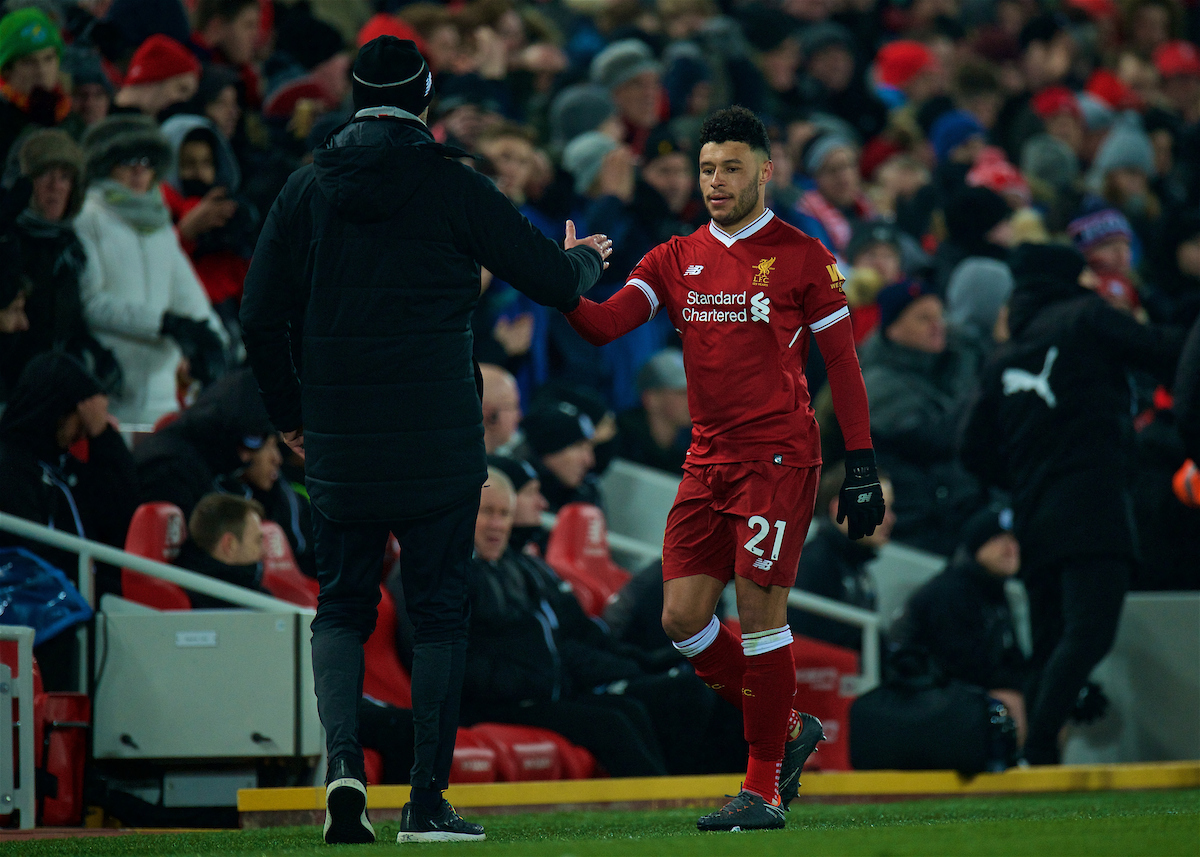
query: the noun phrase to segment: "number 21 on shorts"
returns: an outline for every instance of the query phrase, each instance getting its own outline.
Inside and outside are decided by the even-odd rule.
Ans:
[[[765,550],[758,545],[771,533],[772,525],[767,519],[758,515],[749,518],[747,522],[749,526],[757,531],[743,547],[759,558],[764,556]],[[787,522],[782,520],[777,520],[774,524],[774,537],[770,559],[772,562],[778,560],[782,545]]]

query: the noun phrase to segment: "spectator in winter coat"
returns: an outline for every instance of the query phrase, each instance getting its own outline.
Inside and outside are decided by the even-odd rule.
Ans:
[[[1006,704],[1018,727],[1018,745],[1023,741],[1027,724],[1023,691],[1029,672],[1026,657],[1018,643],[1014,619],[1005,592],[1005,584],[1020,568],[1020,546],[1011,531],[1012,511],[986,508],[971,518],[961,531],[961,543],[948,568],[911,594],[901,617],[890,627],[889,648],[895,657],[920,659],[941,679],[953,679],[981,687]]]
[[[1145,305],[1152,319],[1156,322],[1189,325],[1200,315],[1200,212],[1184,211],[1170,217],[1161,230],[1161,240],[1156,249],[1156,258],[1151,266],[1144,298]]]
[[[5,163],[12,145],[29,126],[54,127],[63,125],[65,130],[75,133],[81,130],[82,122],[70,115],[71,101],[60,83],[59,74],[63,43],[59,30],[40,8],[27,7],[8,12],[0,18],[0,165]]]
[[[122,85],[114,99],[114,112],[140,113],[149,117],[161,117],[169,108],[187,101],[197,93],[202,66],[190,50],[168,35],[156,33],[145,40],[138,48],[131,59]]]
[[[840,256],[848,246],[854,227],[861,222],[876,219],[876,212],[862,190],[858,166],[858,147],[854,141],[835,132],[827,132],[811,140],[803,151],[803,170],[815,183],[815,188],[804,193],[797,204],[800,220],[797,224],[803,231],[820,239],[831,252]]]
[[[522,458],[499,455],[488,455],[488,467],[500,470],[511,480],[516,497],[509,546],[514,551],[519,553],[528,552],[540,555],[548,534],[541,524],[541,515],[548,510],[548,502],[541,492],[540,480],[534,467]]]
[[[102,345],[113,351],[125,379],[121,394],[113,398],[113,413],[124,422],[149,425],[177,407],[177,371],[186,357],[188,381],[211,382],[224,368],[223,330],[177,238],[156,181],[168,171],[171,159],[168,144],[149,118],[132,115],[112,116],[89,131],[85,139],[89,187],[83,209],[75,223],[89,262],[83,278],[84,316]]]
[[[482,720],[518,723],[552,729],[590,750],[612,777],[712,772],[738,766],[739,730],[729,728],[732,712],[694,675],[677,671],[658,673],[639,649],[618,643],[584,613],[569,586],[539,559],[512,551],[508,546],[515,498],[506,476],[493,468],[482,491],[469,584],[472,619],[463,696],[464,718],[470,722]]]
[[[264,409],[254,377],[249,369],[239,369],[221,378],[198,396],[196,402],[177,418],[142,441],[135,452],[143,502],[161,501],[173,503],[188,517],[201,499],[215,490],[254,500],[265,509],[260,514],[279,524],[287,536],[292,551],[302,571],[315,577],[309,504],[280,474],[281,457],[277,435]]]
[[[1001,195],[985,187],[967,187],[952,197],[946,205],[945,215],[949,236],[939,246],[933,260],[935,271],[933,285],[938,295],[945,295],[952,275],[966,259],[990,259],[1004,262],[1013,243],[1012,230],[1013,210]]]
[[[895,508],[896,522],[893,539],[947,556],[955,549],[958,527],[984,503],[980,485],[956,462],[956,433],[975,381],[978,353],[946,326],[941,300],[919,281],[907,280],[884,289],[877,298],[881,309],[880,332],[862,348],[863,377],[871,404],[871,424],[881,466],[888,470],[899,498]]]
[[[686,379],[681,352],[677,349],[664,349],[649,359],[638,372],[638,390],[641,400],[641,407],[626,411],[618,417],[619,431],[617,457],[662,470],[674,476],[680,476],[691,440],[691,420],[688,408]]]
[[[876,557],[879,548],[889,543],[896,518],[892,510],[895,497],[890,479],[881,471],[880,480],[887,509],[883,522],[873,534],[856,541],[847,536],[847,523],[836,521],[838,495],[845,476],[845,464],[839,462],[824,467],[816,501],[816,534],[807,542],[801,555],[795,588],[869,611],[876,610],[875,582],[865,566]],[[802,609],[788,607],[788,623],[795,633],[858,651],[862,645],[861,629]]]
[[[1012,262],[1016,287],[1010,306],[1011,339],[994,354],[982,373],[980,396],[970,410],[962,438],[962,460],[983,481],[1013,491],[1014,533],[1021,544],[1023,575],[1030,601],[1035,676],[1026,695],[1029,702],[1029,731],[1025,754],[1032,764],[1054,764],[1060,759],[1059,732],[1090,672],[1111,647],[1126,589],[1137,558],[1131,495],[1134,448],[1127,372],[1136,368],[1170,381],[1182,346],[1182,331],[1142,326],[1087,288],[1097,280],[1077,250],[1058,246],[1021,245]]]
[[[29,328],[0,335],[0,389],[13,387],[26,364],[37,354],[54,349],[79,356],[108,394],[120,389],[120,369],[112,355],[91,336],[84,319],[79,284],[87,263],[84,250],[72,226],[83,200],[83,151],[61,129],[40,129],[25,136],[18,157],[22,175],[33,184],[28,206],[17,216],[13,229],[16,253],[5,256],[10,275],[17,279]]]
[[[616,107],[624,129],[623,140],[635,154],[642,154],[650,132],[661,121],[660,108],[662,100],[661,68],[646,43],[634,37],[611,43],[592,60],[589,72],[591,82],[607,91]]]
[[[539,475],[542,491],[548,502],[550,512],[556,512],[567,503],[580,502],[602,505],[598,480],[590,472],[595,462],[594,446],[595,426],[591,418],[572,404],[560,401],[543,403],[524,416],[521,426],[525,441],[535,458],[531,460]]]
[[[240,334],[237,319],[243,285],[257,237],[259,216],[253,205],[239,197],[240,169],[229,144],[211,120],[182,113],[163,122],[161,130],[172,149],[173,161],[161,187],[184,250],[188,255],[214,309],[234,338]]]

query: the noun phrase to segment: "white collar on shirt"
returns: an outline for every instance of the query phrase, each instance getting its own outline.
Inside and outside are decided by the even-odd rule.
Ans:
[[[731,235],[723,230],[710,220],[709,227],[710,233],[727,248],[733,245],[737,241],[755,234],[768,224],[775,216],[770,209],[764,209],[763,213],[751,223]]]

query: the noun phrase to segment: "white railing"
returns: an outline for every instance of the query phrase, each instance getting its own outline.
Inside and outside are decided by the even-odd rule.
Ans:
[[[104,544],[64,533],[0,511],[0,530],[42,544],[77,555],[77,586],[81,594],[94,609],[96,605],[93,562],[98,561],[120,568],[124,567],[180,586],[185,589],[213,597],[234,605],[250,609],[283,612],[311,612],[306,608],[232,584],[123,551]],[[88,689],[87,665],[88,643],[86,628],[81,627],[76,631],[79,654],[79,690],[86,693]]]
[[[35,825],[34,716],[33,703],[32,653],[35,631],[28,626],[0,626],[0,640],[15,641],[17,645],[17,666],[15,679],[10,665],[0,663],[0,814],[7,815],[18,811],[20,829],[32,829]],[[17,700],[17,722],[12,721],[13,697]],[[17,741],[13,741],[14,726],[17,732]]]

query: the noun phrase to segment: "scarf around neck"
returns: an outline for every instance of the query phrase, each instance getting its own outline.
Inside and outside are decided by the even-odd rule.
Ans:
[[[160,188],[156,184],[149,192],[142,194],[136,193],[126,186],[112,179],[102,179],[93,183],[91,192],[96,194],[101,203],[136,231],[143,233],[152,233],[170,224],[170,213],[163,200]]]

